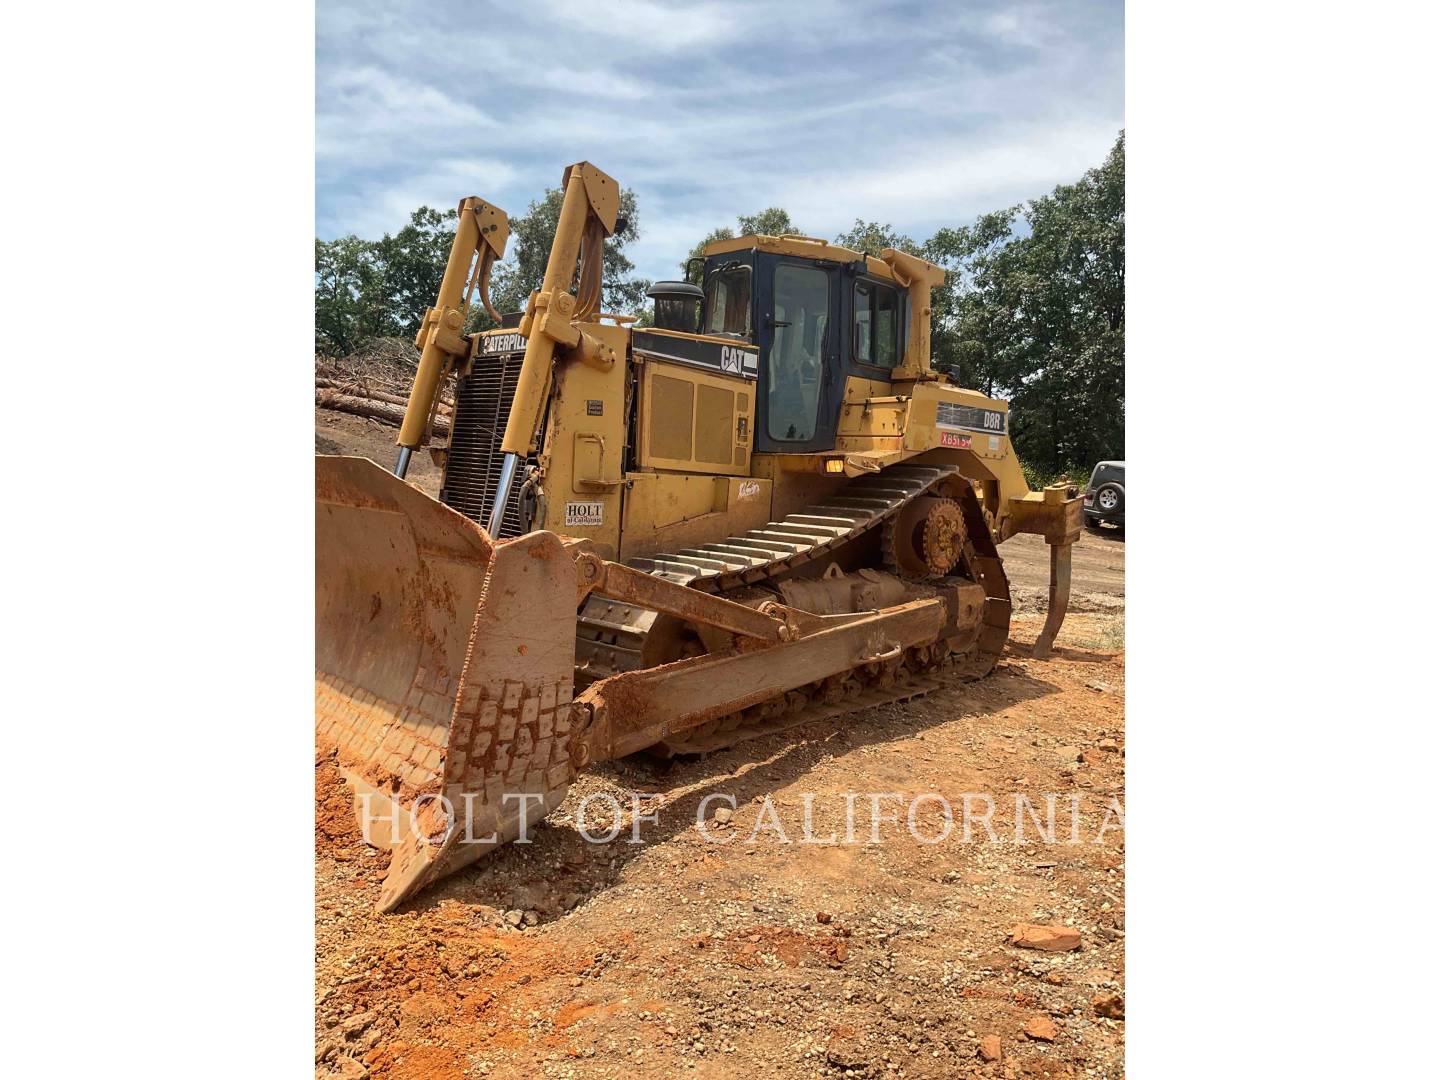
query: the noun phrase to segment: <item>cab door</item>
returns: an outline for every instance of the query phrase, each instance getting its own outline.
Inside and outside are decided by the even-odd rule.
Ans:
[[[839,292],[840,275],[838,265],[788,257],[766,256],[759,299],[760,386],[756,420],[756,451],[775,453],[810,453],[834,449],[843,385],[839,344],[841,339]]]

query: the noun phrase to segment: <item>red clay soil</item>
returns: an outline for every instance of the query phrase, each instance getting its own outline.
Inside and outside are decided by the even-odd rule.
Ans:
[[[1098,646],[1119,640],[1113,617],[1081,613],[1067,622],[1055,659],[1039,662],[1025,656],[1041,619],[1018,617],[1007,654],[991,677],[969,685],[954,679],[926,699],[805,726],[701,758],[662,762],[638,756],[590,771],[527,844],[510,846],[430,889],[394,915],[373,912],[386,860],[360,842],[345,789],[329,759],[317,761],[317,1067],[320,1075],[426,1078],[496,1077],[788,1077],[1119,1076],[1123,1074],[1124,831],[1115,811],[1123,804],[1123,655]],[[880,843],[869,843],[869,793],[942,794],[952,805],[957,827],[943,843],[919,844],[902,822],[882,825]],[[585,795],[613,796],[625,810],[616,842],[592,846],[580,836],[574,814]],[[1009,944],[1009,932],[1019,923],[1073,927],[1082,939],[1076,950],[1050,953]],[[993,842],[978,824],[969,843],[957,836],[964,794],[994,796]],[[845,793],[860,793],[856,843],[801,843],[808,795],[812,839],[844,838]],[[707,842],[696,822],[703,797],[733,794],[737,808],[722,826],[709,805]],[[914,804],[919,835],[939,836],[944,812],[934,798]],[[640,823],[640,844],[630,844],[632,795],[659,821]],[[1039,841],[1050,793],[1057,794],[1056,844]],[[1024,1034],[1038,1016],[1055,1024],[1051,1041]],[[589,803],[591,831],[604,832],[603,798]],[[982,1038],[999,1036],[1000,1061],[978,1055]],[[1016,791],[1027,796],[1016,841]],[[1072,795],[1080,842],[1070,844]]]

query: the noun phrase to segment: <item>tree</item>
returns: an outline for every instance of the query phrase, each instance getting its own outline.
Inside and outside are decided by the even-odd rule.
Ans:
[[[837,245],[872,256],[878,257],[881,250],[891,248],[916,255],[923,255],[921,246],[907,236],[895,232],[889,224],[882,225],[874,222],[865,222],[857,218],[852,229],[837,236],[835,241]]]
[[[764,235],[777,236],[800,231],[793,223],[787,211],[778,207],[772,207],[747,215],[737,215],[738,232],[726,226],[721,226],[713,230],[692,247],[687,257],[681,264],[682,275],[687,274],[690,260],[702,258],[704,247],[713,242],[749,235]]]
[[[1086,173],[1076,184],[1058,186],[1053,193],[1028,205],[1025,214],[1031,233],[1019,243],[1015,317],[1023,330],[1019,338],[1022,375],[1015,386],[1012,402],[1020,418],[1014,436],[1018,453],[1032,461],[1056,468],[1124,456],[1124,139],[1122,133],[1103,165]]]
[[[982,390],[991,397],[1014,382],[1005,363],[1010,354],[1007,290],[1011,282],[1009,267],[1015,253],[1010,248],[1018,206],[982,215],[973,225],[941,228],[923,247],[923,256],[947,270],[945,282],[932,293],[932,357],[935,367],[948,372],[959,384]]]
[[[787,211],[778,207],[771,207],[750,215],[740,215],[737,219],[739,231],[737,235],[763,235],[780,236],[788,233],[792,234],[800,232],[792,221]]]
[[[394,234],[386,233],[376,242],[350,235],[331,241],[316,240],[315,317],[317,351],[341,355],[352,352],[378,337],[413,337],[427,308],[435,302],[455,233],[457,211],[421,207],[411,213],[409,223]],[[541,285],[563,198],[560,189],[551,189],[522,216],[512,220],[507,256],[492,272],[491,296],[497,311],[523,310],[531,292]],[[603,259],[603,310],[631,314],[643,309],[649,282],[634,275],[634,265],[622,249],[640,234],[633,190],[621,193],[620,213],[625,225],[606,241]],[[473,299],[466,328],[469,333],[495,326],[476,295]]]
[[[426,308],[434,304],[454,237],[458,211],[454,209],[443,212],[423,205],[411,214],[409,224],[392,236],[387,233],[375,245],[375,257],[383,269],[383,287],[386,303],[400,334],[410,337],[417,332]]]
[[[501,313],[525,309],[530,293],[541,287],[564,196],[560,188],[548,189],[543,199],[531,203],[526,214],[512,219],[508,257],[496,267],[491,293],[494,305]],[[635,276],[633,263],[624,253],[625,246],[639,237],[639,221],[633,189],[621,191],[619,213],[625,224],[606,242],[603,260],[603,310],[619,313],[636,313],[645,305],[649,280]]]
[[[703,258],[704,248],[713,242],[735,238],[735,232],[727,226],[722,226],[713,230],[693,246],[686,258],[681,264],[681,270],[682,278],[689,279],[691,261]]]
[[[341,355],[354,351],[366,341],[390,332],[389,315],[384,301],[383,268],[377,263],[371,243],[350,235],[331,241],[316,240],[315,323],[316,350]]]
[[[940,229],[925,246],[926,256],[948,269],[947,282],[934,296],[932,338],[936,363],[963,384],[1010,398],[1014,420],[1012,435],[1018,454],[1041,472],[1053,474],[1124,454],[1124,137],[1122,132],[1103,165],[1027,204],[984,215],[970,226]],[[1023,218],[1029,234],[1015,228]]]

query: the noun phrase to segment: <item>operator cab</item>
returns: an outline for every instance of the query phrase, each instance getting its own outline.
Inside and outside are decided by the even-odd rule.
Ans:
[[[735,339],[758,349],[758,403],[754,450],[761,453],[814,453],[834,449],[847,376],[887,382],[904,357],[909,295],[896,281],[887,263],[810,237],[748,236],[707,245],[700,274],[703,297],[699,318],[701,334]]]

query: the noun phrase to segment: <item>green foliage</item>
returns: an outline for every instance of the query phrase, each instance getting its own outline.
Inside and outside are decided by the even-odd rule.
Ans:
[[[1014,376],[1004,363],[1004,344],[1012,330],[1004,316],[1004,298],[1013,295],[1013,282],[1006,266],[1018,206],[982,215],[973,225],[941,229],[924,245],[923,256],[947,269],[946,281],[932,293],[932,358],[935,368],[949,372],[958,384],[983,391],[994,397]]]
[[[1065,477],[1072,484],[1083,491],[1094,468],[1094,463],[1087,465],[1080,463],[1073,463],[1057,468],[1046,466],[1037,466],[1022,457],[1020,463],[1028,486],[1033,490],[1039,490]]]
[[[772,207],[747,215],[737,215],[737,231],[727,226],[721,226],[713,230],[693,246],[686,258],[681,264],[682,277],[687,273],[690,260],[701,258],[705,246],[717,240],[733,239],[738,236],[755,235],[779,236],[788,233],[800,233],[786,210],[778,207]]]
[[[940,229],[925,246],[926,255],[949,271],[945,286],[935,292],[931,347],[937,368],[948,371],[957,382],[1011,401],[1012,438],[1019,455],[1041,474],[1054,476],[1075,464],[1124,457],[1124,132],[1103,164],[1078,180],[1030,203],[984,215],[970,226]],[[1089,471],[1070,477],[1082,484]],[[1023,219],[1029,234],[1016,227]]]
[[[542,283],[563,200],[561,188],[548,189],[541,200],[531,203],[526,214],[511,220],[511,234],[507,258],[496,267],[491,293],[495,308],[502,313],[524,309],[531,292],[537,290]],[[626,223],[606,242],[603,260],[603,311],[634,314],[643,308],[650,281],[634,276],[634,264],[624,253],[625,246],[639,237],[639,219],[633,190],[626,189],[621,192],[619,215]]]
[[[382,299],[383,269],[374,258],[372,245],[353,236],[347,236],[333,241],[316,241],[315,325],[317,350],[342,355],[352,352],[364,342],[389,332],[388,314]]]
[[[771,207],[750,215],[739,215],[737,219],[738,231],[737,235],[763,235],[778,236],[800,232],[791,219],[787,211],[778,207]]]
[[[383,293],[386,304],[402,336],[413,336],[418,330],[426,308],[435,301],[453,240],[458,211],[454,209],[442,212],[426,206],[412,212],[410,222],[393,236],[386,234],[374,246],[374,258],[383,269]]]
[[[316,241],[315,325],[317,351],[340,355],[351,353],[380,337],[413,337],[427,306],[434,302],[453,237],[457,212],[422,207],[413,212],[409,223],[392,236],[389,232],[377,241],[367,241],[351,235],[332,241]]]
[[[733,239],[736,235],[732,228],[722,226],[713,230],[695,244],[680,265],[682,279],[689,280],[693,277],[691,273],[691,260],[703,258],[703,251],[706,246],[714,241]]]
[[[857,218],[852,229],[837,236],[835,241],[837,245],[875,257],[886,247],[916,255],[923,255],[922,247],[909,237],[895,232],[889,224],[882,225],[874,222],[865,222]]]
[[[315,289],[316,350],[333,355],[347,355],[382,337],[414,337],[426,308],[434,303],[453,239],[457,212],[421,207],[412,213],[408,225],[373,242],[351,235],[331,241],[316,240]],[[531,292],[540,286],[563,199],[559,189],[551,189],[522,216],[512,219],[507,258],[497,265],[492,275],[491,300],[499,313],[523,309]],[[620,212],[626,226],[607,241],[604,257],[604,310],[632,314],[643,308],[649,281],[635,276],[633,263],[624,253],[624,247],[640,235],[633,190],[621,194]],[[495,325],[476,297],[468,315],[466,332],[488,329]]]

